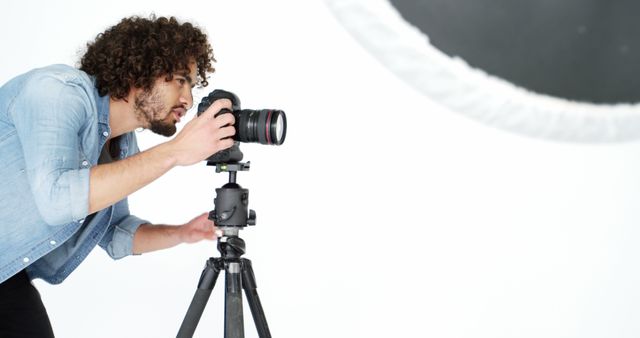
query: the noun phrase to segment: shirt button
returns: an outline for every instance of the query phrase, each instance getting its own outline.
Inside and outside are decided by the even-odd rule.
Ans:
[[[52,240],[51,239],[50,244],[53,246],[57,244],[57,242],[53,240]]]
[[[109,135],[109,134],[106,130],[104,133],[103,131],[103,136],[108,137]]]
[[[84,160],[82,163],[83,166],[88,166],[89,162],[88,164],[88,161]]]
[[[23,262],[26,263],[27,263],[31,260],[27,257],[25,257],[24,259],[23,257]]]

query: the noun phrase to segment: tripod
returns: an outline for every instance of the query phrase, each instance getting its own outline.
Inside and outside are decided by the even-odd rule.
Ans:
[[[218,240],[217,248],[222,257],[208,259],[199,281],[197,289],[176,338],[192,337],[213,289],[220,271],[225,270],[225,293],[224,338],[244,338],[244,331],[242,289],[244,290],[258,334],[260,338],[270,338],[271,336],[257,291],[254,274],[250,260],[241,257],[245,252],[245,242],[238,235],[241,228],[247,225],[255,225],[256,216],[253,210],[248,210],[248,189],[241,188],[236,182],[236,171],[249,171],[250,162],[229,164],[211,164],[216,166],[216,172],[229,171],[229,183],[216,190],[217,196],[214,201],[215,209],[209,213],[209,219],[213,220],[224,234]]]

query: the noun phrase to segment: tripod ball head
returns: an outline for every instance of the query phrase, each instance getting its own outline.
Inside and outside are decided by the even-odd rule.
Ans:
[[[249,193],[248,189],[244,189],[236,183],[227,183],[221,188],[216,189],[216,197],[214,200],[215,210],[210,214],[210,218],[214,221],[218,227],[243,227],[256,224],[256,212],[248,209],[248,201]]]

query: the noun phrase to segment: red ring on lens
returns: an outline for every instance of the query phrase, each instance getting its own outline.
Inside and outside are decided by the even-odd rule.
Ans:
[[[267,144],[272,144],[270,136],[270,130],[271,120],[272,110],[269,110],[265,125],[266,134],[265,132]]]

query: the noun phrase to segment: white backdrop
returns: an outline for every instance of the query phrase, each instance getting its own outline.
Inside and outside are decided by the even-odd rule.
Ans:
[[[0,13],[3,50],[0,71],[0,83],[29,69],[54,63],[75,64],[85,43],[126,15],[157,13],[194,21],[209,33],[218,63],[209,87],[196,93],[200,98],[215,87],[239,93],[245,108],[278,108],[287,111],[289,127],[286,143],[279,148],[248,144],[241,146],[247,160],[252,160],[252,171],[239,173],[239,183],[250,190],[250,207],[258,213],[258,225],[241,231],[254,266],[260,294],[273,337],[637,337],[640,333],[639,249],[640,143],[592,145],[553,142],[526,137],[485,126],[439,106],[403,83],[357,44],[320,0],[308,1],[180,1],[113,1],[99,5],[84,1],[48,2],[7,2]],[[213,241],[114,261],[98,248],[62,285],[53,286],[37,281],[58,337],[172,337],[176,334],[207,258],[218,254]],[[226,177],[201,164],[174,170],[129,198],[133,213],[154,222],[178,224],[213,208],[214,189],[225,183]],[[223,317],[222,275],[200,324],[195,337],[221,337]],[[164,139],[144,131],[138,135],[142,150]],[[246,337],[257,337],[246,308]]]

